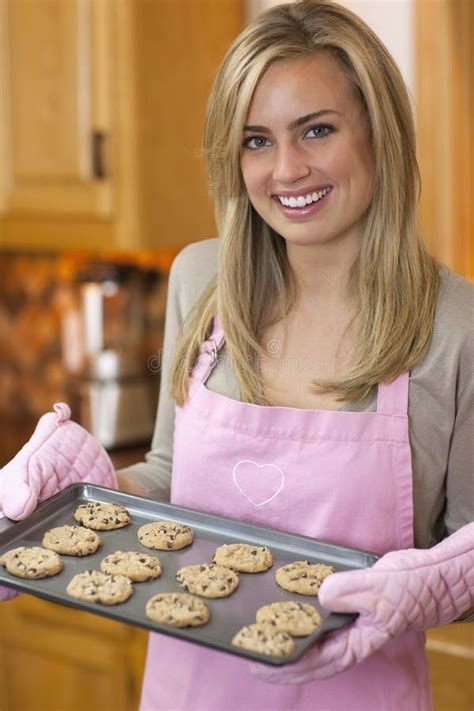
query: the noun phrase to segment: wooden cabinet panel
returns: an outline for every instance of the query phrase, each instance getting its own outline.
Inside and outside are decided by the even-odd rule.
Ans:
[[[241,4],[233,0],[162,0],[158,3],[138,0],[135,12],[135,34],[137,42],[137,123],[139,139],[141,212],[146,215],[143,238],[146,245],[183,246],[188,243],[216,236],[212,204],[208,194],[204,161],[200,158],[203,126],[207,100],[218,64],[243,25]]]
[[[9,2],[7,7],[9,30],[9,79],[12,169],[15,182],[64,179],[71,180],[90,176],[90,155],[87,130],[90,119],[90,79],[87,69],[90,65],[90,23],[86,8],[75,2],[35,2],[20,0],[20,2]],[[80,74],[78,67],[84,68]]]
[[[432,253],[451,268],[469,278],[474,278],[474,154],[473,150],[474,58],[474,5],[472,0],[416,0],[417,129],[422,187],[419,218],[421,232]]]
[[[145,632],[116,622],[25,595],[0,607],[0,708],[4,711],[113,711],[133,711],[138,707],[143,670],[147,636]]]
[[[111,214],[112,183],[105,178],[104,141],[110,133],[110,126],[104,125],[108,116],[102,107],[110,101],[110,72],[104,71],[104,65],[111,65],[110,45],[106,38],[113,28],[102,21],[104,12],[112,25],[112,3],[98,3],[94,0],[6,0],[1,5],[1,18],[3,57],[1,73],[5,111],[3,115],[4,129],[4,208],[9,215],[82,215],[105,216]],[[97,89],[96,73],[100,74],[100,93]],[[102,99],[99,106],[95,106],[99,95]]]

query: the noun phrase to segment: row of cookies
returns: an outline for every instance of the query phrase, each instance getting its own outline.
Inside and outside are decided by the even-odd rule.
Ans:
[[[140,542],[146,547],[159,550],[179,550],[192,544],[194,537],[192,529],[186,525],[168,521],[158,521],[142,525],[138,530],[137,535]],[[87,529],[96,530],[111,530],[128,526],[132,520],[128,510],[118,504],[111,503],[90,502],[86,504],[82,504],[74,511],[74,519]]]

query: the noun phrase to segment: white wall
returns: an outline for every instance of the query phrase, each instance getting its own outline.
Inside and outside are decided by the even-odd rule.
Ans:
[[[415,71],[414,62],[414,0],[339,0],[340,3],[356,13],[375,31],[391,53],[400,68],[405,81],[413,98],[414,94]],[[283,0],[246,0],[246,13],[249,21],[262,11],[277,4]]]

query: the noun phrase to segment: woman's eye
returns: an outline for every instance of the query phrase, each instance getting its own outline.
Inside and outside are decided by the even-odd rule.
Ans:
[[[243,142],[243,147],[252,150],[256,150],[265,146],[268,145],[268,139],[263,136],[252,136],[247,138]]]
[[[311,138],[323,138],[330,134],[334,129],[334,127],[327,125],[318,125],[312,127],[308,129],[305,135]]]

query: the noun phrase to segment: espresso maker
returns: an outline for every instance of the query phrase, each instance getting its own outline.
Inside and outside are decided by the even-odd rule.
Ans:
[[[158,395],[159,379],[157,372],[149,367],[145,350],[145,313],[146,275],[133,265],[108,262],[89,262],[77,273],[74,304],[63,316],[63,360],[70,377],[70,390],[73,407],[73,416],[107,449],[137,444],[151,443]]]

